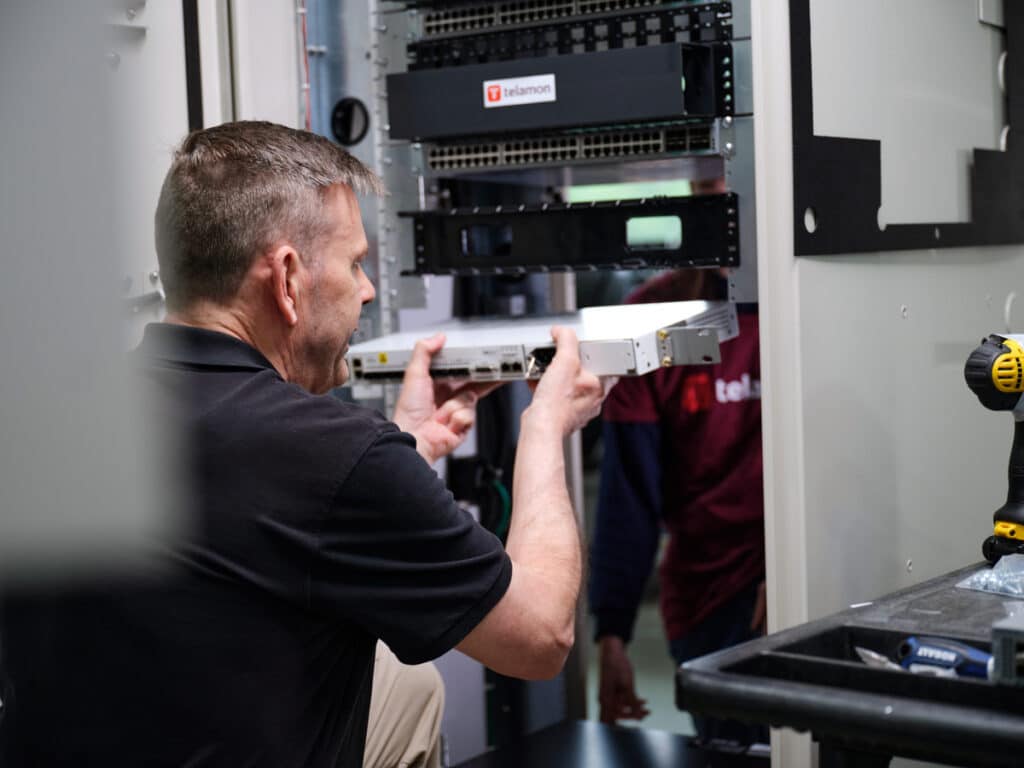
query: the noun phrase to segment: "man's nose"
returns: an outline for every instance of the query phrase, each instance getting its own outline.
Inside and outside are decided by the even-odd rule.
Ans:
[[[362,277],[364,283],[362,289],[362,302],[364,305],[373,301],[375,297],[376,293],[375,287],[368,277],[363,272]]]

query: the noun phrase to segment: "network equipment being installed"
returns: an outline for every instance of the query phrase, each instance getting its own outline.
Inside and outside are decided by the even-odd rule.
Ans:
[[[439,331],[446,334],[446,345],[432,360],[431,375],[480,381],[502,381],[538,378],[554,356],[555,348],[550,332],[553,325],[570,326],[578,335],[581,361],[587,370],[599,376],[639,376],[661,367],[691,364],[708,364],[720,361],[719,344],[737,336],[738,328],[735,305],[727,302],[687,301],[583,308],[577,312],[543,317],[457,319],[434,327],[387,335],[351,347],[347,359],[353,382],[400,381],[408,364],[416,341]]]

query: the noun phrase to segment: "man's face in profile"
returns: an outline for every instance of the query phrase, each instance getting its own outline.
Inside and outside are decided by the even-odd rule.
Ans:
[[[321,393],[341,385],[348,379],[349,373],[345,358],[351,338],[357,329],[362,306],[375,298],[375,289],[363,270],[368,247],[356,196],[347,185],[334,185],[324,197],[323,215],[329,219],[326,236],[318,241],[316,254],[304,254],[308,267],[304,272],[305,282],[303,289],[306,299],[299,301],[301,337],[300,348],[309,368],[313,373],[311,391]]]

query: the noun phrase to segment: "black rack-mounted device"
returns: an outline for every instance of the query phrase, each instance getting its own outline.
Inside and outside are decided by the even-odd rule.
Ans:
[[[701,43],[729,41],[732,37],[731,3],[681,4],[675,3],[635,8],[625,12],[612,13],[580,8],[576,17],[562,18],[533,14],[544,22],[507,27],[502,23],[505,18],[504,4],[497,6],[493,17],[477,8],[461,16],[457,10],[450,11],[452,19],[433,24],[427,19],[426,26],[439,34],[408,44],[407,51],[409,70],[458,66],[537,57],[578,54],[669,43]]]
[[[576,204],[560,203],[412,212],[400,214],[414,219],[415,267],[404,274],[520,274],[528,272],[583,271],[601,268],[620,269],[666,267],[738,266],[740,262],[737,199],[732,193],[689,197],[669,197]],[[653,224],[663,232],[652,240],[633,235],[647,224]]]
[[[520,131],[532,131],[676,119],[688,116],[725,116],[733,114],[732,46],[728,43],[690,44],[675,43],[566,56],[553,56],[407,72],[388,76],[390,138],[427,141],[464,136],[481,136]],[[519,94],[530,92],[525,102]]]

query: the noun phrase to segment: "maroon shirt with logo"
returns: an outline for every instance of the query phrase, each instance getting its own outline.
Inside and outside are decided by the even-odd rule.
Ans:
[[[591,566],[590,602],[597,621],[597,635],[614,634],[629,639],[637,605],[656,549],[659,524],[670,534],[660,571],[661,607],[669,640],[677,639],[739,593],[764,578],[764,547],[758,320],[755,306],[739,305],[740,336],[722,345],[720,364],[660,369],[650,375],[620,380],[604,405],[606,449]],[[630,300],[638,302],[675,300],[671,273],[641,288]]]

